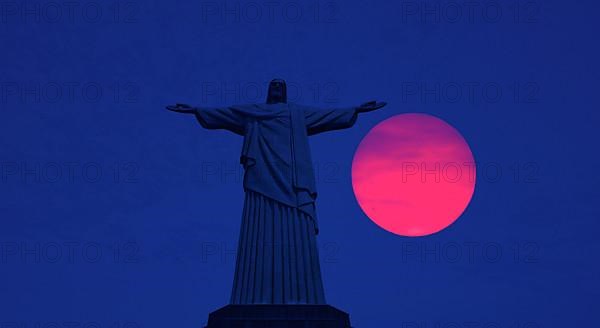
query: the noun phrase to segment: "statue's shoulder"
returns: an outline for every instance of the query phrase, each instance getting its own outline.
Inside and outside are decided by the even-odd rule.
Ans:
[[[233,110],[239,113],[244,116],[262,120],[266,120],[275,118],[280,117],[286,117],[289,112],[287,104],[267,104],[263,103],[261,104],[251,104],[237,105],[231,106]]]
[[[243,109],[253,109],[267,111],[272,110],[285,109],[290,104],[277,104],[257,103],[253,103],[249,104],[239,104],[231,106],[236,108]]]
[[[230,106],[231,108],[240,109],[251,109],[256,108],[258,104],[235,104]]]
[[[264,111],[263,107],[258,104],[237,104],[229,106],[232,110],[244,113],[249,113],[247,114],[255,113],[259,113]]]

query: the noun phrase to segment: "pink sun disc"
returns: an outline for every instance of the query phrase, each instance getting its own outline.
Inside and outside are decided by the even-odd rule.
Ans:
[[[446,122],[431,115],[414,113],[397,115],[387,119],[377,125],[365,136],[356,150],[352,164],[352,185],[357,200],[364,213],[380,227],[390,232],[404,236],[425,236],[441,231],[456,221],[466,208],[475,192],[476,169],[473,155],[466,141],[458,131]]]

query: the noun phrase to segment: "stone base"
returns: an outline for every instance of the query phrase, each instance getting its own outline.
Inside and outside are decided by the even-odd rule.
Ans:
[[[329,305],[250,305],[228,305],[209,314],[208,325],[204,328],[351,328],[350,322],[348,314]]]

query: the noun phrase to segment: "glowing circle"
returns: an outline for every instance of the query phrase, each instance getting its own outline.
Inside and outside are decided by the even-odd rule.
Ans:
[[[380,227],[390,232],[404,236],[425,236],[441,231],[453,223],[463,213],[473,196],[476,179],[476,170],[474,158],[469,146],[460,133],[446,122],[431,115],[414,113],[394,116],[376,125],[362,140],[355,153],[352,165],[352,184],[357,201],[366,215]]]

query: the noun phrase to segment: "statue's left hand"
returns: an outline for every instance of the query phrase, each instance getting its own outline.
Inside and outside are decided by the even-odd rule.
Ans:
[[[194,108],[189,105],[185,104],[183,104],[177,103],[179,104],[166,106],[167,109],[171,111],[182,113],[194,113]]]
[[[358,107],[357,111],[362,113],[363,112],[368,112],[376,110],[381,108],[387,105],[387,103],[386,102],[382,102],[370,101],[365,103],[364,103]]]

